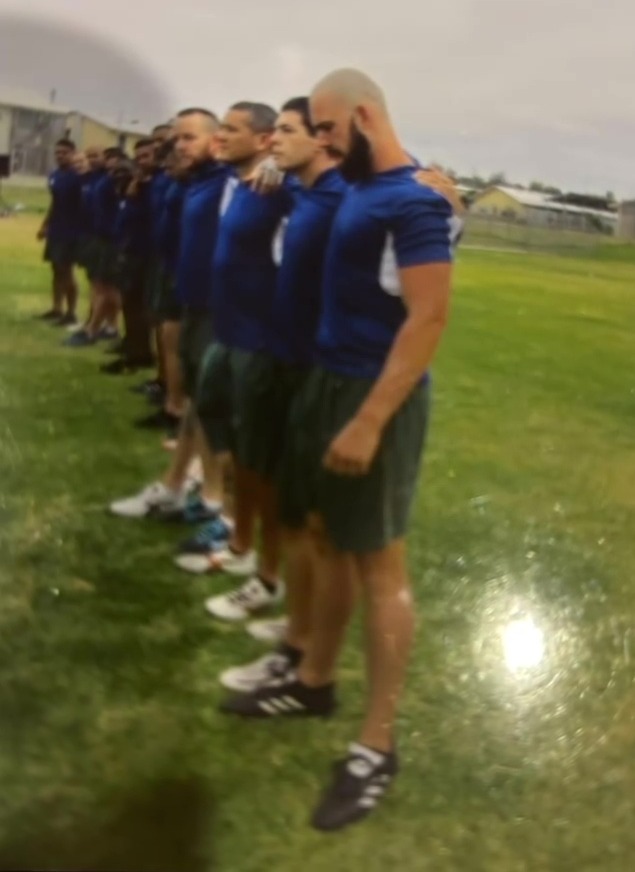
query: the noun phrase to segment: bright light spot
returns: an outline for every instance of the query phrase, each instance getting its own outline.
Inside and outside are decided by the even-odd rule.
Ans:
[[[535,667],[542,661],[544,654],[544,634],[536,625],[530,617],[512,621],[504,630],[502,636],[504,653],[506,664],[510,671],[515,672],[519,670]]]

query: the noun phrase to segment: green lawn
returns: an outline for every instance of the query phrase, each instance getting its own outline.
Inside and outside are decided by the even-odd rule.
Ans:
[[[3,186],[2,194],[5,202],[9,207],[33,213],[38,213],[42,214],[46,212],[49,202],[49,194],[46,184],[35,186],[16,185],[9,183]]]
[[[101,352],[63,350],[56,331],[29,318],[47,304],[48,277],[34,242],[36,216],[0,221],[0,556],[0,784],[0,868],[252,872],[383,872],[393,866],[411,872],[627,872],[635,855],[635,695],[634,691],[635,391],[635,255],[624,248],[587,260],[463,251],[459,259],[453,317],[436,370],[436,406],[427,463],[411,537],[412,569],[419,609],[418,641],[399,727],[404,773],[374,820],[333,838],[309,830],[306,817],[332,761],[353,737],[363,704],[358,634],[354,631],[341,671],[342,714],[329,723],[242,724],[217,715],[219,669],[258,655],[261,649],[238,629],[211,622],[201,607],[206,594],[225,588],[225,578],[187,578],[169,560],[181,530],[110,518],[103,505],[156,476],[166,459],[157,442],[129,426],[142,404],[126,389],[135,379],[107,379],[96,371]],[[542,654],[531,622],[544,634]],[[513,658],[532,665],[512,671]]]

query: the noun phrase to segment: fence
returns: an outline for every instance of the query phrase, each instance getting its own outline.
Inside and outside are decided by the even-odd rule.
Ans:
[[[66,121],[64,116],[16,107],[13,111],[13,123],[11,135],[11,172],[17,175],[34,176],[44,176],[50,168],[55,141],[65,134]]]
[[[589,231],[564,229],[556,226],[548,227],[539,227],[515,221],[468,213],[462,245],[489,248],[517,249],[525,251],[561,252],[592,249],[600,245],[615,244],[615,237],[599,230]]]

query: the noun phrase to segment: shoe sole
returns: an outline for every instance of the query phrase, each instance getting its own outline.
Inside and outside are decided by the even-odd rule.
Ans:
[[[246,713],[226,708],[221,704],[218,709],[220,713],[237,717],[246,720],[261,720],[278,721],[294,719],[320,719],[327,720],[333,717],[336,713],[336,709],[327,713],[301,712],[292,712],[284,714],[272,715],[260,711]]]

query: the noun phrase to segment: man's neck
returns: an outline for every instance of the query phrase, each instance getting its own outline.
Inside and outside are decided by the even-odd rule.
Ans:
[[[329,170],[334,169],[337,164],[325,154],[321,153],[313,159],[310,163],[296,171],[295,174],[303,187],[308,188],[312,187],[320,176]]]
[[[258,154],[251,158],[240,163],[234,165],[234,169],[238,177],[241,181],[245,181],[251,178],[259,164],[265,159],[266,155],[262,154]]]
[[[373,167],[376,173],[386,172],[404,165],[412,164],[412,160],[400,143],[392,127],[388,126],[385,129],[381,130],[372,144]]]

